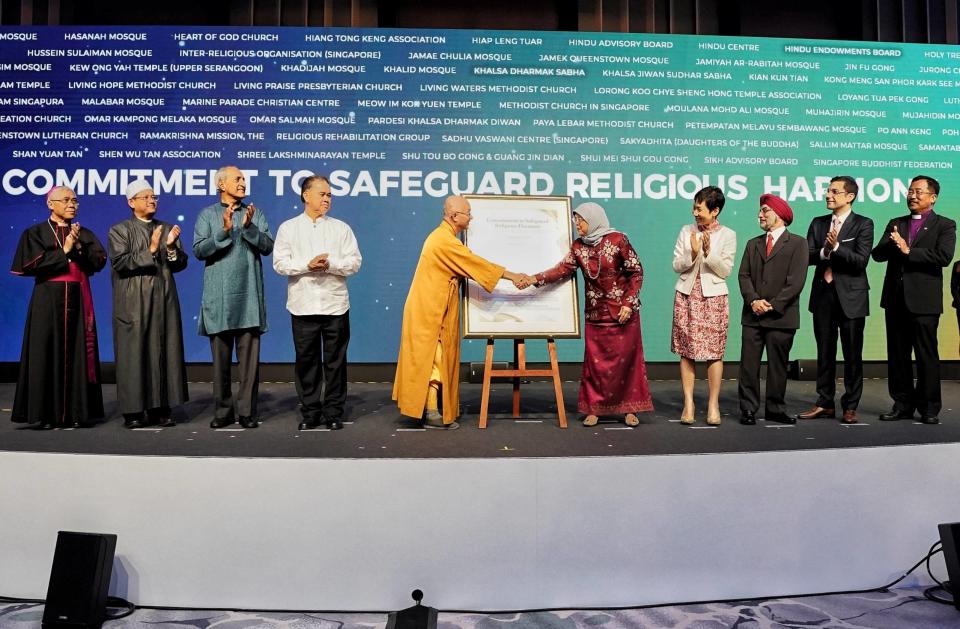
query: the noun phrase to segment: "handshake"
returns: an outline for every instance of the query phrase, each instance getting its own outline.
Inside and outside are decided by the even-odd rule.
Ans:
[[[536,277],[521,273],[513,273],[505,270],[504,274],[504,278],[512,282],[517,289],[521,290],[536,285],[537,282]]]

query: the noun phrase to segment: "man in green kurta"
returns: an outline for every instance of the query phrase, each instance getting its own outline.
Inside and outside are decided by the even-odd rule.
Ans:
[[[201,211],[195,227],[193,247],[194,255],[205,263],[202,304],[198,324],[198,332],[209,337],[213,359],[215,415],[210,424],[212,428],[224,428],[238,419],[243,428],[256,428],[259,423],[257,413],[260,335],[267,330],[267,325],[261,257],[272,253],[274,241],[264,214],[252,204],[244,203],[247,188],[244,173],[234,166],[224,166],[216,173],[216,183],[220,196],[219,201]],[[240,381],[235,410],[232,395],[230,369],[235,346],[239,365]]]
[[[459,319],[459,288],[463,278],[471,278],[490,293],[501,277],[516,283],[522,281],[522,277],[471,252],[456,236],[468,228],[472,216],[469,203],[463,196],[451,196],[445,200],[442,223],[426,238],[404,307],[399,356],[392,398],[397,401],[401,414],[423,420],[426,428],[456,429],[459,406],[460,328]],[[438,408],[438,392],[442,384],[442,417]]]
[[[186,268],[189,259],[180,242],[180,227],[159,221],[155,217],[159,198],[147,181],[138,178],[127,186],[126,194],[133,216],[110,228],[108,239],[113,295],[113,328],[118,402],[127,428],[139,428],[148,423],[158,423],[165,427],[175,425],[170,408],[188,401],[179,299],[173,274]]]

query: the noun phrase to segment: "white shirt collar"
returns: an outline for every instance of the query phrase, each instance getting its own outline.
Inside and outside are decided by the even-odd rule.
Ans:
[[[302,219],[308,222],[312,223],[317,222],[321,222],[332,218],[328,213],[315,219],[311,218],[304,210],[301,214]]]
[[[773,236],[774,242],[776,242],[779,238],[786,230],[786,226],[783,226],[767,232]]]

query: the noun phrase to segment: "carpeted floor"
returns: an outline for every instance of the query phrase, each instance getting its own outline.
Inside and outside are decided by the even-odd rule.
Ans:
[[[593,428],[582,427],[575,406],[577,383],[565,384],[569,428],[561,431],[557,424],[551,384],[542,381],[524,385],[520,422],[510,418],[511,389],[507,383],[493,389],[490,426],[484,431],[477,428],[481,385],[463,385],[461,428],[455,431],[424,431],[398,413],[390,398],[390,383],[352,383],[349,388],[347,425],[343,431],[296,431],[299,417],[293,383],[264,383],[260,396],[261,426],[255,430],[209,428],[213,404],[209,383],[190,384],[191,401],[174,413],[180,424],[172,428],[125,429],[116,411],[115,386],[103,386],[108,419],[92,428],[41,431],[9,421],[15,385],[0,384],[0,450],[15,451],[190,456],[369,458],[440,458],[608,456],[752,452],[960,442],[960,422],[954,408],[960,408],[960,382],[948,381],[943,384],[944,407],[939,425],[924,425],[914,421],[880,422],[875,417],[890,408],[885,380],[867,380],[860,409],[861,423],[849,427],[828,419],[802,421],[793,427],[759,421],[756,426],[740,426],[735,381],[724,382],[721,400],[724,421],[720,427],[709,427],[704,423],[705,392],[700,391],[698,423],[689,427],[678,423],[681,404],[678,381],[651,381],[656,412],[640,414],[641,425],[631,430],[618,418],[609,418]],[[813,382],[789,382],[788,407],[793,414],[806,409],[815,398]]]
[[[598,628],[769,629],[806,627],[880,629],[939,628],[960,627],[960,612],[953,607],[929,601],[923,595],[923,588],[912,587],[866,594],[852,594],[659,607],[623,610],[573,610],[492,614],[440,612],[437,625],[441,629],[593,629]],[[156,629],[196,628],[225,629],[280,628],[301,629],[379,629],[385,626],[388,617],[382,613],[278,612],[208,610],[166,610],[140,609],[126,618],[105,623],[105,628]],[[26,603],[0,604],[0,626],[4,629],[23,629],[39,627],[43,612],[42,605]]]

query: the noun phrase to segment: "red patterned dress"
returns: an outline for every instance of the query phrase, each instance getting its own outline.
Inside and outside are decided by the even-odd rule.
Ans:
[[[728,294],[707,297],[703,295],[701,277],[698,270],[694,285],[689,295],[677,291],[675,295],[673,322],[671,340],[671,351],[683,357],[698,361],[721,360],[724,356],[729,325],[729,317]],[[720,228],[719,222],[714,221],[705,231],[717,232]]]
[[[639,293],[643,278],[643,270],[637,254],[623,233],[614,232],[603,236],[595,246],[588,246],[580,238],[574,242],[570,252],[554,267],[536,275],[537,285],[541,286],[569,277],[578,267],[582,270],[585,284],[585,349],[578,403],[578,412],[595,415],[610,415],[654,411],[648,384],[643,352],[639,310]],[[632,308],[631,318],[624,324],[617,323],[618,315],[622,306]]]

